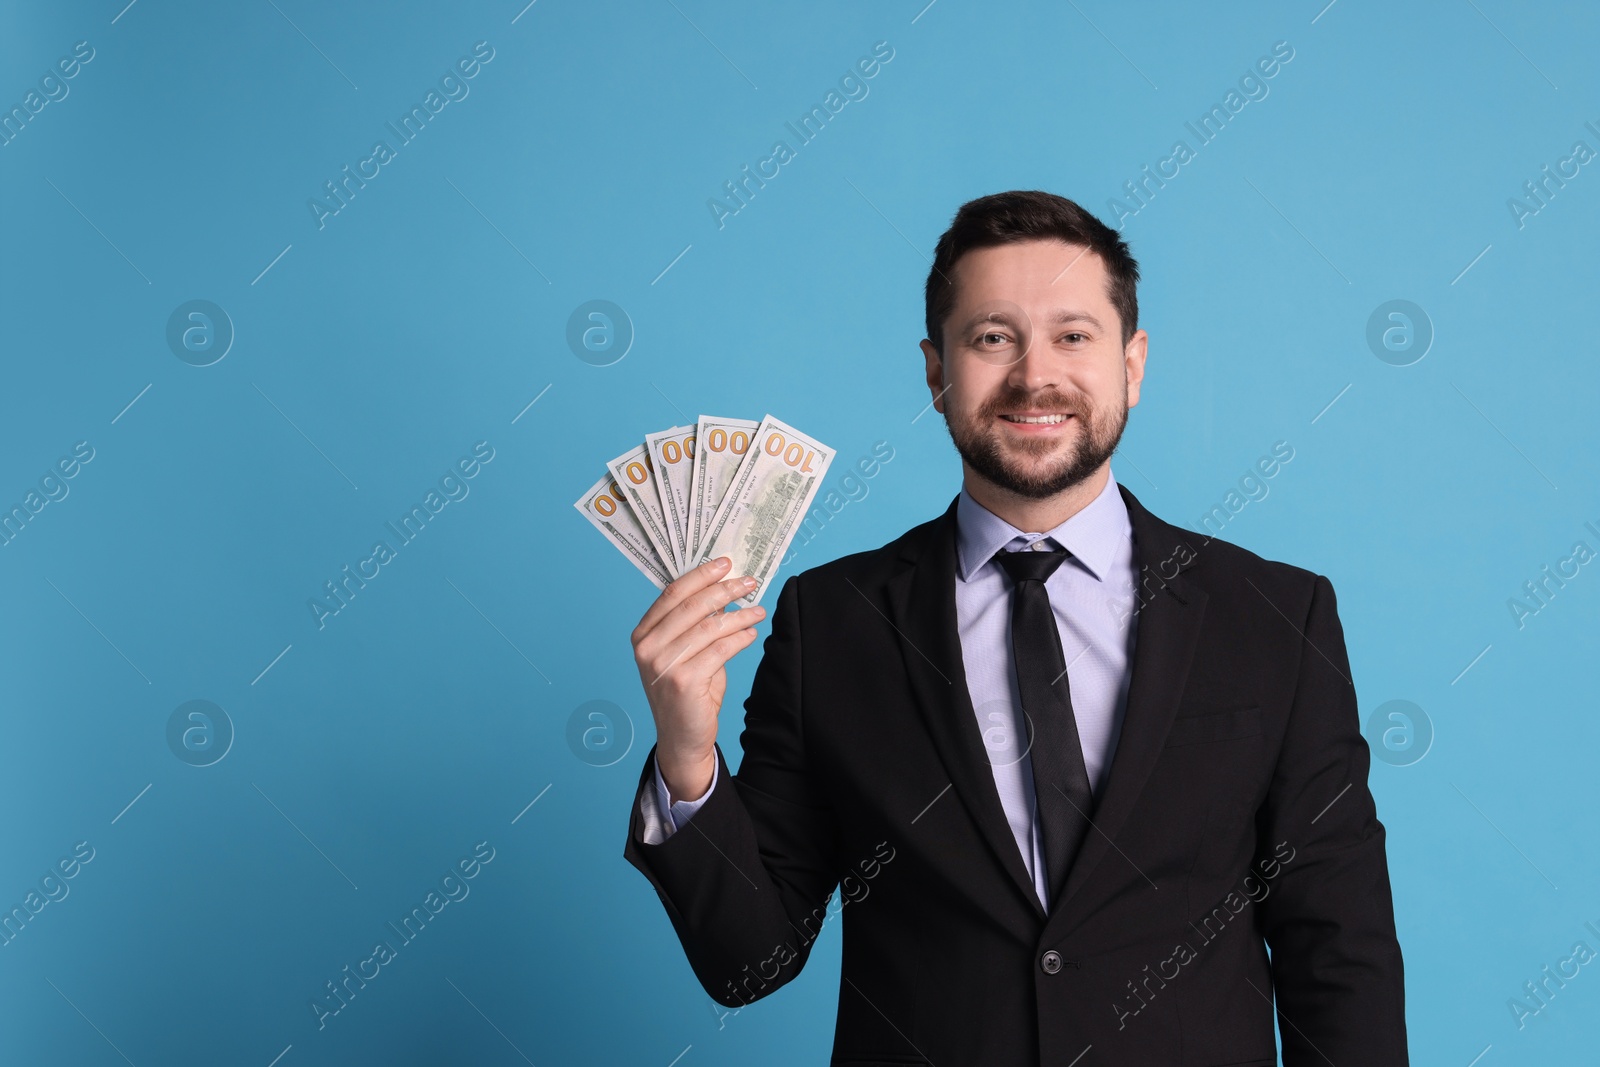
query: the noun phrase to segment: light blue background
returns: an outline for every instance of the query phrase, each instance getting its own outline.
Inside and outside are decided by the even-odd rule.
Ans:
[[[1278,40],[1295,58],[1125,226],[1144,273],[1141,325],[1151,333],[1149,376],[1113,469],[1155,513],[1191,529],[1278,440],[1295,455],[1221,535],[1333,579],[1364,717],[1394,698],[1419,704],[1437,735],[1421,762],[1372,764],[1405,956],[1414,1063],[1586,1063],[1600,1020],[1600,966],[1586,966],[1520,1031],[1506,1002],[1600,923],[1594,674],[1600,574],[1592,562],[1520,629],[1506,603],[1581,540],[1600,551],[1596,453],[1596,164],[1588,165],[1520,229],[1506,203],[1600,124],[1593,8],[1494,1],[1209,5],[827,3],[780,10],[719,2],[367,4],[94,2],[0,7],[0,102],[8,109],[79,39],[96,55],[0,154],[1,500],[9,509],[80,439],[96,456],[0,553],[4,683],[0,904],[11,907],[79,840],[96,855],[0,954],[0,1063],[724,1064],[825,1062],[832,1041],[840,935],[830,928],[801,978],[772,998],[723,1019],[695,982],[652,889],[620,858],[637,773],[654,733],[626,638],[655,592],[570,506],[613,454],[694,414],[777,415],[834,446],[845,464],[885,440],[896,456],[789,569],[878,545],[942,510],[958,488],[959,464],[921,383],[922,289],[934,243],[962,201],[1007,188],[1047,188],[1096,211],[1158,158]],[[496,851],[470,888],[320,1032],[307,1004],[481,840]],[[496,455],[411,545],[320,631],[306,604],[480,440]],[[306,204],[480,40],[495,58],[320,231]],[[894,59],[720,230],[706,205],[881,40]],[[219,303],[238,331],[226,359],[197,369],[167,349],[167,317],[191,298]],[[188,699],[216,701],[238,732],[224,760],[196,769],[167,748],[167,717]],[[596,368],[566,347],[567,316],[592,298],[623,306],[637,335],[621,362]],[[1419,303],[1437,334],[1421,361],[1393,367],[1366,346],[1367,317],[1391,298]],[[591,767],[565,741],[569,715],[590,699],[619,704],[636,733],[619,763]],[[742,702],[759,654],[735,662],[722,740],[736,764]]]

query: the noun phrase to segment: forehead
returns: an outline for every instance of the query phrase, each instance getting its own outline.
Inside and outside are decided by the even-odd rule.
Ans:
[[[1024,305],[1069,302],[1079,306],[1109,309],[1109,276],[1102,258],[1082,245],[1074,245],[1058,239],[1032,239],[969,251],[956,262],[952,279],[956,290],[956,309],[968,308],[1001,298]]]

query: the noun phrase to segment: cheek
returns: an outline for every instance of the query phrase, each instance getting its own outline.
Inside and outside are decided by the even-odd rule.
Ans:
[[[950,390],[946,395],[947,404],[960,414],[972,415],[1003,386],[1006,370],[974,360],[967,364],[952,368],[945,378]]]
[[[1124,391],[1127,386],[1126,367],[1120,358],[1109,358],[1084,369],[1082,374],[1074,375],[1071,382],[1092,400],[1097,411],[1120,407]]]
[[[970,423],[980,419],[979,412],[986,399],[988,394],[971,381],[956,383],[945,396],[946,416]]]

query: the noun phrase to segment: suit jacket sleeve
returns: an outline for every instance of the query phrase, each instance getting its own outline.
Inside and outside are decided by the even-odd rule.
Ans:
[[[1374,1067],[1404,1067],[1407,1063],[1402,957],[1396,936],[1383,830],[1368,786],[1369,752],[1360,730],[1359,713],[1333,588],[1326,577],[1317,575],[1304,627],[1297,688],[1269,793],[1258,813],[1258,828],[1267,847],[1287,845],[1280,856],[1290,856],[1260,906],[1264,937],[1269,945],[1285,1067],[1353,1063]]]
[[[624,855],[655,887],[697,978],[712,998],[729,1007],[746,1004],[776,990],[799,973],[827,916],[827,905],[838,882],[836,826],[832,809],[820,794],[807,760],[801,707],[802,677],[799,580],[791,576],[782,587],[745,709],[742,766],[731,776],[719,744],[716,749],[718,782],[694,817],[657,845],[644,842],[637,796]],[[654,747],[640,778],[640,791],[653,786]]]

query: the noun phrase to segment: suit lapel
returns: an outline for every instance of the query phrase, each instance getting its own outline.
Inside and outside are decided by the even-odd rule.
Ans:
[[[1061,894],[1051,910],[1045,936],[1065,933],[1070,927],[1066,917],[1075,896],[1106,855],[1135,806],[1160,755],[1185,687],[1208,597],[1183,571],[1199,562],[1191,536],[1153,516],[1119,483],[1133,530],[1138,611],[1131,678],[1120,735],[1089,829]]]
[[[900,559],[906,564],[887,582],[889,616],[900,637],[901,649],[917,702],[934,743],[951,778],[953,789],[976,823],[994,855],[1042,920],[1045,916],[1007,820],[974,711],[966,681],[955,608],[956,540],[955,501],[940,518],[923,526],[921,538],[908,538]]]

